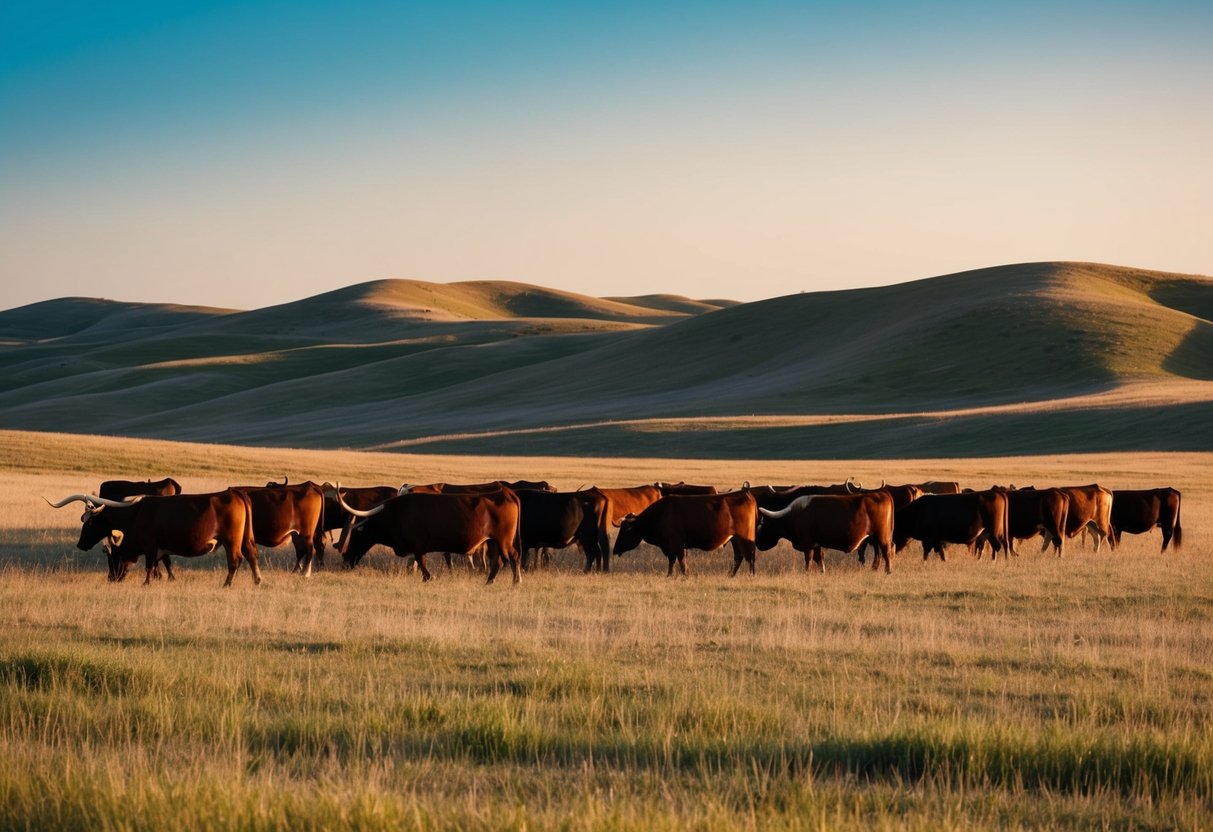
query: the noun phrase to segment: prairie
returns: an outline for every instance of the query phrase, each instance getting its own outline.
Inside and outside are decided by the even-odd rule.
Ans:
[[[1213,582],[1208,577],[1213,454],[1119,453],[1007,458],[825,461],[456,456],[256,448],[0,431],[0,826],[10,828],[595,829],[1043,828],[1200,829],[1213,824]],[[904,552],[886,577],[834,552],[824,574],[806,574],[788,549],[759,555],[758,576],[728,579],[725,553],[692,553],[690,579],[666,580],[663,558],[646,549],[615,559],[612,574],[583,576],[571,551],[514,587],[442,567],[427,586],[386,551],[373,552],[355,572],[328,568],[307,581],[289,574],[289,550],[269,551],[266,583],[254,589],[247,570],[224,592],[218,557],[179,562],[177,582],[107,584],[99,555],[75,550],[79,511],[50,509],[40,500],[90,488],[107,476],[160,476],[168,472],[193,492],[288,475],[363,484],[520,477],[549,479],[563,487],[634,484],[659,478],[714,482],[958,479],[966,484],[1100,482],[1114,488],[1170,483],[1184,491],[1185,549],[1159,556],[1157,531],[1097,555],[1072,540],[1063,558],[1041,555],[1029,541],[1019,557],[991,563],[953,548],[946,563]]]

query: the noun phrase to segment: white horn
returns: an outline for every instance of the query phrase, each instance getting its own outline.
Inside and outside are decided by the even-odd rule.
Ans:
[[[784,517],[793,512],[793,510],[799,511],[806,507],[813,498],[813,496],[802,496],[791,502],[788,506],[781,510],[774,511],[759,507],[759,511],[767,517],[776,518]]]
[[[81,501],[92,505],[95,498],[91,495],[79,494],[75,494],[65,498],[57,503],[52,503],[48,498],[42,497],[52,508],[61,508],[75,501]]]
[[[55,508],[60,508],[74,501],[82,501],[88,503],[91,507],[104,506],[116,508],[127,507],[133,505],[143,499],[143,495],[133,496],[124,501],[117,501],[92,495],[80,494],[76,494],[68,497],[58,503],[52,503],[44,497],[43,499],[50,505]]]
[[[381,504],[367,511],[363,511],[353,508],[346,503],[341,496],[340,482],[337,481],[335,488],[338,501],[342,508],[355,517],[368,518],[382,511],[385,506]]]
[[[412,484],[407,483],[403,483],[398,490],[398,496],[402,496],[411,492],[413,488]]]

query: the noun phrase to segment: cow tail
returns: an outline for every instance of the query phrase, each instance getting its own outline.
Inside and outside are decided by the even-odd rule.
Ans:
[[[1182,504],[1182,497],[1177,493],[1177,501],[1175,513],[1173,521],[1173,528],[1172,543],[1175,550],[1182,549],[1182,531],[1180,517],[1180,512]]]
[[[257,555],[256,546],[253,529],[253,511],[250,498],[243,492],[238,492],[240,497],[244,501],[245,512],[244,545],[242,549],[242,553],[244,557],[255,563]]]
[[[1004,492],[1003,533],[1003,541],[1006,551],[1004,558],[1014,554],[1012,546],[1013,540],[1010,528],[1010,502],[1009,493]]]
[[[518,517],[515,530],[514,539],[515,561],[520,564],[523,555],[521,530],[522,518],[521,502],[515,493],[512,498],[517,509],[517,515]]]

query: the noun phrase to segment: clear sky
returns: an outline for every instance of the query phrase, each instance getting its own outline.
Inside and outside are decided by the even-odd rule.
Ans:
[[[749,299],[809,290],[881,284],[998,263],[1050,259],[1077,259],[1213,274],[1213,6],[1211,2],[934,3],[626,2],[240,2],[4,0],[0,5],[0,308],[67,294],[251,308],[380,277],[520,280],[596,295],[660,292]]]

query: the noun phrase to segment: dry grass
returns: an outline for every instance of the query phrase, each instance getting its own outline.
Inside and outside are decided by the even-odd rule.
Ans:
[[[735,828],[1206,828],[1213,822],[1213,749],[1208,716],[1213,694],[1213,586],[1208,577],[1212,454],[1127,455],[966,461],[828,463],[464,458],[248,449],[6,433],[0,439],[7,465],[0,485],[0,827],[107,828]],[[362,482],[544,475],[570,488],[590,479],[609,486],[670,477],[709,481],[957,477],[966,482],[1102,482],[1119,488],[1166,481],[1184,490],[1185,551],[1159,557],[1157,534],[1131,542],[1113,555],[1073,551],[1062,560],[1030,553],[1006,563],[977,562],[957,551],[947,564],[902,557],[889,578],[835,555],[825,576],[803,574],[787,550],[760,557],[758,578],[726,579],[726,554],[693,554],[691,579],[667,581],[662,558],[647,550],[618,559],[612,576],[581,576],[571,554],[512,588],[454,571],[425,586],[386,552],[373,553],[358,572],[322,572],[307,582],[288,574],[289,553],[273,552],[265,585],[255,590],[245,572],[224,592],[217,558],[182,564],[176,584],[108,585],[97,554],[74,550],[78,511],[55,512],[37,500],[95,485],[102,471],[138,475],[174,474],[192,491],[287,473]]]

